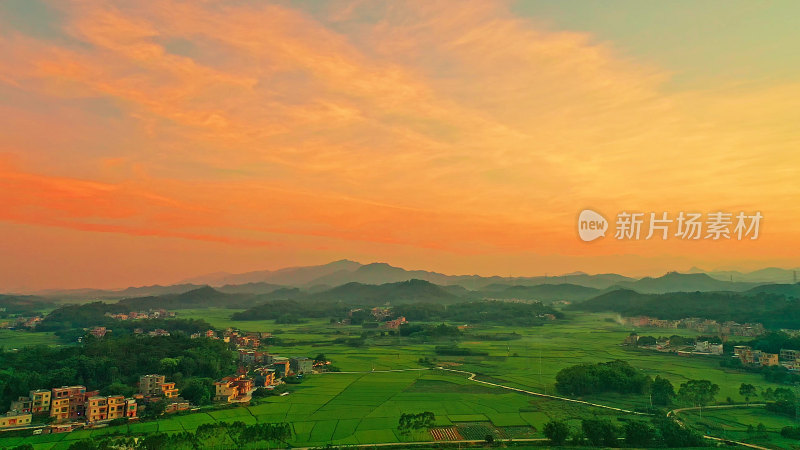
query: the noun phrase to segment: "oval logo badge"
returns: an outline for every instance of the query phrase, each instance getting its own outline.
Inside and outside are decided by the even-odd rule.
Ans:
[[[578,219],[578,233],[581,240],[588,242],[604,236],[608,228],[608,222],[601,214],[591,210],[587,209],[580,212]]]

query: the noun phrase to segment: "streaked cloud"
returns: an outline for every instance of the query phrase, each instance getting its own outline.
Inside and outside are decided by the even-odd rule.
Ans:
[[[683,91],[665,87],[674,70],[637,60],[613,44],[581,30],[554,30],[516,12],[506,2],[347,2],[313,3],[305,9],[290,3],[195,2],[173,1],[40,3],[45,18],[0,32],[0,58],[15,63],[0,65],[0,181],[5,207],[0,219],[47,233],[47,227],[115,235],[180,239],[204,249],[213,244],[218,269],[254,264],[244,249],[262,248],[271,268],[284,264],[273,251],[299,255],[304,262],[320,262],[332,255],[363,257],[446,271],[498,272],[498,257],[513,260],[515,273],[537,273],[567,269],[637,271],[648,257],[666,269],[696,258],[710,264],[752,260],[776,263],[791,257],[785,250],[798,241],[793,225],[798,217],[785,203],[798,195],[796,110],[800,84],[786,82],[730,83]],[[576,212],[589,206],[599,210],[762,209],[770,229],[757,244],[685,245],[681,243],[630,245],[606,241],[587,246],[576,239],[573,224]],[[17,274],[32,284],[47,284],[42,275]],[[48,252],[32,240],[28,250]]]

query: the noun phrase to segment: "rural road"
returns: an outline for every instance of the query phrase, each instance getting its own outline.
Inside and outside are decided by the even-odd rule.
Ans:
[[[477,374],[471,372],[445,368],[440,366],[435,369],[468,375],[468,380],[487,385],[540,397],[569,402],[626,413],[646,416],[650,414],[569,398],[529,391],[509,386],[476,379]],[[434,443],[480,443],[485,441],[474,441],[463,440],[459,441],[437,441],[419,442],[352,445],[347,447],[385,447],[411,445],[430,445]],[[360,374],[434,370],[431,368],[410,368],[406,369],[379,370],[350,372],[324,372],[330,374],[339,373]],[[769,450],[765,447],[713,436],[702,435],[706,439],[727,443],[731,443],[754,449]],[[754,407],[764,407],[762,403],[745,405],[717,405],[704,407],[704,409],[720,409]],[[670,410],[666,415],[673,417],[681,412],[701,409],[698,407],[689,407]],[[537,438],[535,439],[514,439],[514,441],[546,441],[546,439]],[[679,424],[685,425],[675,417]]]
[[[479,380],[475,378],[477,374],[471,372],[445,368],[440,366],[435,368],[439,370],[468,375],[468,380],[471,381],[531,395],[569,402],[581,404],[594,407],[607,409],[625,413],[640,415],[649,415],[649,414],[605,405],[588,402],[565,397],[558,396],[529,391],[505,385]],[[432,368],[411,368],[407,369],[378,370],[370,371],[333,372],[323,372],[319,374],[359,374],[382,373],[413,371],[420,371],[435,370]]]
[[[761,450],[768,450],[768,448],[743,442],[726,439],[708,435],[702,435],[706,439],[713,440],[726,443],[729,442],[746,447]],[[716,405],[703,407],[703,409],[724,409],[739,408],[762,407],[766,405],[762,403],[751,403],[753,404],[739,405]],[[667,413],[667,417],[673,417],[683,428],[685,425],[681,420],[677,418],[677,414],[686,411],[700,410],[700,407],[688,407],[686,408],[681,408],[672,410]]]

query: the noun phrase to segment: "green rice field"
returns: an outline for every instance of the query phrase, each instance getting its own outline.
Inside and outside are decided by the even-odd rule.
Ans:
[[[719,368],[719,357],[686,357],[624,348],[619,343],[633,330],[616,322],[612,315],[596,314],[575,316],[539,327],[513,327],[473,326],[459,343],[460,347],[486,352],[489,356],[435,356],[434,347],[442,342],[426,342],[391,336],[369,338],[363,348],[332,343],[337,338],[359,336],[363,327],[333,325],[327,320],[311,320],[303,324],[277,325],[270,321],[233,321],[229,318],[235,309],[181,310],[178,317],[199,317],[220,328],[231,326],[250,331],[270,331],[282,342],[269,347],[269,352],[283,356],[312,356],[323,353],[343,372],[311,375],[300,385],[292,386],[292,394],[282,397],[271,397],[255,405],[172,416],[156,421],[55,435],[0,439],[0,447],[31,443],[38,449],[63,449],[76,439],[113,433],[177,432],[196,429],[201,424],[217,421],[255,423],[289,422],[293,430],[292,446],[315,446],[429,440],[435,439],[427,430],[403,436],[396,429],[401,413],[434,412],[438,429],[454,429],[462,434],[476,435],[490,430],[495,436],[542,437],[542,426],[551,419],[564,420],[574,428],[579,427],[581,418],[603,416],[615,421],[624,417],[624,413],[534,396],[479,384],[468,380],[465,374],[432,370],[380,372],[386,370],[427,368],[418,361],[421,357],[436,358],[434,365],[477,373],[481,379],[537,392],[554,393],[554,378],[559,369],[579,363],[622,359],[652,375],[667,377],[676,386],[689,379],[708,379],[721,386],[717,402],[724,402],[727,397],[739,402],[738,388],[741,383],[750,383],[759,388],[778,387],[764,381],[760,375],[739,373]],[[704,414],[703,421],[694,419],[694,413],[684,413],[685,421],[702,432],[717,426],[745,440],[739,429],[751,420],[746,414],[756,414],[770,430],[773,443],[788,444],[776,434],[786,421],[762,410],[720,411]],[[607,394],[582,399],[628,409],[648,406],[650,398]],[[475,336],[517,332],[522,338],[507,341],[481,340]],[[636,329],[642,335],[696,334],[687,330]]]

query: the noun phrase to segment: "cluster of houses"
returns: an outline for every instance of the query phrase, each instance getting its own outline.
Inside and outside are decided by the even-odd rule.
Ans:
[[[5,329],[15,329],[22,328],[33,329],[43,320],[42,316],[37,315],[32,317],[26,317],[20,316],[10,319],[0,321],[0,328]]]
[[[724,352],[722,343],[714,343],[708,340],[697,340],[688,344],[684,341],[678,343],[672,342],[670,338],[660,338],[656,339],[649,336],[646,344],[644,339],[636,333],[632,333],[623,340],[623,345],[632,346],[663,352],[671,352],[683,356],[694,354],[705,355],[722,355]]]
[[[237,348],[239,363],[237,375],[226,377],[214,383],[215,387],[214,401],[237,403],[250,401],[253,391],[257,388],[262,387],[272,389],[281,382],[280,379],[288,376],[310,374],[315,368],[329,363],[328,361],[318,362],[306,357],[283,357],[259,350],[261,343],[260,339],[270,338],[272,333],[260,332],[243,332],[229,328],[223,332],[221,337],[211,330],[191,336],[196,338],[203,337],[223,340],[234,344]],[[258,384],[254,379],[247,376],[248,373],[257,374]]]
[[[800,350],[784,349],[780,349],[780,355],[781,364],[785,367],[790,370],[800,371]]]
[[[258,349],[261,345],[261,341],[272,337],[272,334],[268,332],[245,332],[231,328],[229,328],[220,333],[210,329],[204,332],[191,333],[190,338],[194,339],[203,337],[213,339],[220,339],[227,343],[232,343],[239,348],[251,348]]]
[[[126,313],[106,313],[105,315],[112,318],[125,321],[126,320],[149,319],[168,318],[172,318],[176,316],[176,312],[163,309],[152,309],[146,312],[138,311],[140,312],[133,311]]]
[[[266,352],[247,348],[239,348],[238,352],[240,365],[237,375],[223,378],[215,383],[215,393],[214,400],[230,403],[250,402],[254,389],[261,387],[272,389],[281,382],[280,379],[289,376],[300,376],[312,373],[315,368],[329,363],[329,361],[318,362],[306,357],[294,357],[288,358],[270,354]],[[247,377],[248,372],[258,374],[259,384],[253,378]]]
[[[139,335],[143,335],[145,334],[151,337],[166,336],[171,336],[170,332],[164,329],[159,328],[152,330],[146,331],[142,328],[134,328],[134,334]],[[101,326],[97,326],[88,330],[88,333],[99,339],[103,338],[107,334],[113,331]]]
[[[748,346],[734,346],[734,356],[740,360],[743,365],[775,366],[780,365],[789,370],[796,371],[800,371],[800,350],[788,349],[781,349],[779,354],[768,353],[758,350],[754,350]]]
[[[631,346],[664,352],[671,352],[676,353],[680,356],[701,355],[715,355],[719,356],[724,354],[724,344],[712,342],[706,339],[694,341],[693,345],[688,345],[684,339],[677,345],[673,345],[668,338],[661,338],[655,339],[651,337],[644,339],[636,333],[632,333],[624,338],[622,345]],[[780,365],[792,371],[800,371],[800,350],[781,349],[779,354],[765,352],[760,350],[754,350],[749,346],[739,345],[734,347],[733,357],[739,359],[744,366],[776,366]]]
[[[674,329],[688,329],[697,331],[703,333],[749,337],[755,337],[767,333],[762,323],[750,323],[740,324],[736,322],[729,321],[721,323],[713,320],[698,318],[687,318],[676,320],[670,320],[658,319],[644,316],[624,318],[624,320],[627,325],[638,327],[648,327]]]
[[[163,399],[167,399],[166,413],[181,411],[189,408],[189,403],[180,399],[174,382],[167,382],[164,375],[152,374],[140,376],[138,386],[140,391],[131,398],[120,395],[101,396],[97,390],[88,391],[84,385],[64,386],[48,390],[44,389],[32,390],[28,396],[23,396],[12,402],[9,411],[0,418],[0,429],[30,426],[34,415],[48,416],[53,424],[46,428],[47,432],[65,432],[86,424],[94,424],[121,418],[135,419],[141,406]]]
[[[75,424],[65,422],[95,422],[123,418],[136,418],[138,409],[138,405],[135,398],[126,398],[122,395],[100,396],[98,391],[87,391],[86,386],[79,385],[75,386],[64,386],[48,390],[42,389],[30,391],[28,396],[23,396],[12,402],[9,411],[0,418],[0,428],[11,428],[29,426],[32,422],[33,415],[49,416],[54,424],[48,428],[48,432],[70,431]]]
[[[742,364],[752,366],[756,365],[765,366],[775,366],[779,365],[779,355],[777,354],[768,353],[758,350],[754,350],[748,346],[734,346],[734,356],[740,360]]]

